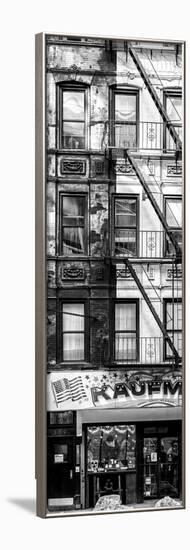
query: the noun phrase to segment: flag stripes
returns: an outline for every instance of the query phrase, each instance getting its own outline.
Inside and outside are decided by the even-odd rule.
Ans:
[[[52,382],[52,387],[55,398],[57,404],[62,402],[62,403],[70,399],[74,402],[80,400],[88,399],[83,385],[82,378],[83,377],[79,376],[69,380],[66,378],[61,379],[54,382]]]

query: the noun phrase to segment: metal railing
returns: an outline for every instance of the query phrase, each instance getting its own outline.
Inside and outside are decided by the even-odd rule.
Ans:
[[[89,129],[88,130],[90,141],[82,135],[64,133],[62,141],[62,148],[67,149],[76,149],[81,150],[89,148],[89,143],[91,143],[92,148],[103,150],[109,146],[121,149],[141,150],[164,151],[168,152],[173,151],[180,150],[180,144],[182,137],[182,123],[171,123],[171,126],[174,127],[179,137],[179,145],[175,143],[175,142],[169,131],[167,123],[150,121],[140,121],[134,122],[93,120],[89,125]]]
[[[115,229],[114,249],[113,252],[115,256],[122,256],[143,258],[150,259],[160,258],[167,257],[171,257],[176,254],[172,245],[169,240],[164,231],[157,231],[147,230],[137,231],[136,229],[132,229],[128,230],[121,227]],[[174,231],[176,240],[177,240],[179,247],[181,247],[182,239],[182,232],[180,229]]]
[[[176,145],[166,123],[160,122],[145,121],[131,122],[130,123],[119,121],[110,121],[108,126],[109,130],[109,145],[118,148],[140,149],[157,150],[174,151],[179,148],[180,150],[180,146]],[[175,124],[171,124],[175,129],[179,137],[179,143],[182,138],[182,125],[174,123]]]
[[[115,349],[114,358],[115,362],[120,363],[133,363],[152,364],[156,364],[164,362],[173,362],[174,358],[171,350],[165,338],[161,337],[130,337],[115,333]],[[175,334],[175,340],[174,345],[175,345],[180,357],[182,356],[182,336],[180,332]]]

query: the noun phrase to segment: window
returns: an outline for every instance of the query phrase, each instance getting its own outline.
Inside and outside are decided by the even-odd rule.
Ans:
[[[179,299],[165,299],[164,302],[164,321],[165,327],[175,347],[178,352],[180,357],[182,356],[182,301]],[[166,359],[171,357],[173,353],[171,349],[167,343],[165,349],[165,357]]]
[[[114,235],[114,252],[116,255],[135,256],[137,255],[137,198],[133,197],[126,197],[120,197],[114,198],[114,218],[115,222]]]
[[[85,332],[84,311],[84,303],[63,303],[62,308],[62,337],[63,361],[83,361],[85,357],[85,337],[84,330]]]
[[[117,302],[115,305],[115,360],[123,362],[137,361],[138,357],[138,316],[138,301],[129,301],[127,302]]]
[[[165,197],[165,215],[168,226],[172,231],[174,237],[180,248],[182,247],[182,197]],[[166,256],[170,256],[174,254],[174,248],[168,236],[166,236],[166,240],[165,247]]]
[[[86,145],[86,89],[79,87],[68,87],[60,87],[60,147],[70,149],[84,149]]]
[[[97,471],[100,464],[103,470],[107,471],[107,467],[112,467],[112,471],[116,464],[117,464],[127,469],[134,469],[136,465],[136,426],[132,424],[126,425],[99,425],[87,426],[87,472]],[[108,487],[108,493],[111,491]]]
[[[87,196],[83,195],[65,195],[61,194],[61,238],[60,236],[61,244],[61,254],[70,256],[73,255],[81,255],[86,253],[87,245],[87,233],[86,212]]]
[[[182,139],[182,94],[181,90],[164,90],[164,106],[169,117],[174,126],[175,129],[180,139]],[[166,150],[171,150],[175,149],[175,145],[172,137],[169,131],[164,132],[164,142]]]
[[[113,92],[113,111],[112,144],[119,148],[125,148],[132,147],[132,148],[137,146],[137,129],[138,107],[138,91],[131,91],[119,90]]]

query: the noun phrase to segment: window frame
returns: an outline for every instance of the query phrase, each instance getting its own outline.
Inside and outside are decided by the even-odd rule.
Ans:
[[[112,350],[112,355],[114,363],[119,364],[123,366],[127,363],[127,364],[139,362],[140,356],[139,357],[140,348],[139,344],[140,330],[140,316],[139,299],[137,298],[132,298],[126,299],[121,298],[121,299],[113,299],[112,314],[113,323],[112,328],[113,343]],[[135,331],[129,330],[131,331],[122,330],[124,331],[117,331],[115,330],[116,320],[116,305],[119,304],[135,304],[136,306],[136,329]],[[135,333],[136,343],[136,358],[128,361],[127,358],[123,361],[119,360],[116,359],[116,333],[119,333],[129,333],[133,332]]]
[[[71,259],[72,258],[82,258],[87,255],[88,255],[88,239],[89,235],[88,224],[88,193],[78,192],[80,193],[72,192],[70,193],[62,191],[59,194],[59,249],[59,253],[62,257]],[[63,221],[63,206],[62,208],[63,201],[63,197],[71,197],[75,198],[79,197],[84,199],[84,253],[68,254],[64,254],[63,249],[63,240],[62,236],[63,232],[63,227],[73,227],[71,226],[64,226]]]
[[[111,247],[113,256],[117,258],[127,257],[131,257],[130,255],[122,254],[117,254],[115,253],[116,243],[116,229],[125,229],[129,231],[134,229],[136,232],[136,253],[134,257],[139,257],[139,195],[137,194],[113,194],[112,197],[112,215],[111,217],[113,221],[112,226],[112,245]],[[121,200],[134,199],[136,200],[136,225],[133,229],[133,227],[116,226],[115,219],[115,207],[116,201],[117,199]]]
[[[139,89],[135,88],[117,87],[111,89],[111,100],[110,113],[111,117],[110,140],[110,145],[116,147],[120,149],[124,149],[125,147],[116,146],[115,143],[116,142],[115,135],[115,125],[119,124],[120,125],[132,125],[136,126],[136,146],[132,149],[137,149],[139,145]],[[133,95],[136,97],[136,121],[132,122],[120,121],[116,122],[115,117],[115,111],[116,95],[124,95],[128,96]]]
[[[73,364],[77,366],[77,364],[82,364],[87,361],[89,357],[89,334],[87,321],[88,313],[88,304],[87,299],[79,299],[76,295],[76,297],[66,299],[64,298],[60,299],[59,304],[59,327],[60,325],[59,338],[60,343],[59,350],[59,361],[66,365]],[[63,305],[67,305],[67,304],[71,305],[80,304],[84,304],[84,330],[80,332],[84,333],[84,359],[79,359],[74,360],[72,359],[64,360],[63,336],[64,333],[63,328]],[[70,330],[69,333],[73,333]]]
[[[174,341],[173,336],[173,335],[177,334],[181,334],[183,337],[183,329],[173,329],[168,331],[167,328],[167,305],[168,303],[172,304],[174,301],[175,305],[176,303],[180,303],[182,306],[183,308],[182,299],[183,298],[174,298],[174,300],[171,298],[164,298],[163,301],[163,316],[164,326],[172,342]],[[164,339],[164,361],[171,360],[171,355],[168,355],[167,352],[167,343]],[[179,350],[176,347],[177,351]],[[181,357],[179,353],[180,359]]]
[[[70,152],[71,151],[83,151],[88,149],[89,136],[88,125],[88,112],[89,98],[88,87],[85,83],[67,82],[58,84],[57,100],[58,105],[57,114],[57,129],[58,131],[57,136],[57,140],[58,148],[62,150]],[[63,116],[63,96],[64,92],[84,92],[84,120],[77,120],[71,119],[66,122],[84,122],[84,147],[80,148],[64,147],[64,143],[63,124],[64,123]]]
[[[173,226],[169,226],[167,220],[166,207],[167,209],[167,202],[168,200],[172,201],[176,201],[181,202],[181,210],[183,205],[182,200],[182,195],[165,195],[164,198],[164,213],[165,219],[169,229],[170,230],[173,232],[178,232],[182,234],[182,224],[180,228]],[[169,254],[167,251],[167,239],[170,239],[168,238],[166,233],[165,231],[164,238],[164,257],[172,258],[172,254]]]
[[[167,114],[167,100],[168,98],[177,97],[182,99],[182,88],[165,88],[163,91],[163,105],[165,109],[165,110]],[[164,123],[163,130],[163,150],[166,152],[171,149],[169,149],[167,147],[167,129],[165,124]],[[181,122],[177,122],[173,124],[174,128],[182,126],[182,120]],[[172,150],[175,150],[175,143],[174,146]],[[169,138],[172,139],[172,138],[173,137]]]

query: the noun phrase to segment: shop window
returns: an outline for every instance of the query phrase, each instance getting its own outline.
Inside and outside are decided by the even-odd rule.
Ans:
[[[182,356],[182,303],[181,299],[165,299],[164,302],[164,321],[165,327],[180,357]],[[166,342],[165,349],[165,359],[171,358],[172,354],[172,350]]]
[[[137,234],[138,226],[137,228],[138,218],[138,203],[136,197],[131,197],[126,195],[124,196],[118,196],[114,198],[114,254],[118,256],[128,256],[132,257],[137,255],[137,240],[138,232]]]
[[[173,197],[165,197],[165,216],[167,224],[173,235],[180,249],[182,248],[182,198],[178,196]],[[165,243],[165,256],[171,256],[175,254],[175,250],[168,236],[166,234]]]
[[[83,361],[85,358],[85,312],[84,303],[63,303],[62,308],[62,339],[63,361]]]
[[[182,94],[181,90],[164,90],[164,94],[163,98],[164,102],[164,106],[169,117],[181,141],[182,138]],[[176,148],[174,141],[170,133],[167,129],[164,129],[164,148],[167,150],[172,150]]]
[[[87,89],[84,88],[77,85],[69,86],[64,85],[59,87],[59,107],[60,123],[59,127],[60,137],[60,147],[65,149],[85,149],[87,145]]]
[[[126,302],[119,302],[115,303],[115,333],[114,337],[115,349],[115,361],[120,362],[129,362],[138,360],[139,345],[138,330],[138,301],[128,301]]]
[[[120,469],[135,469],[136,465],[136,429],[135,425],[107,425],[103,426],[97,425],[95,426],[87,426],[87,471],[91,472],[102,471],[106,471],[110,472],[111,470],[116,471]],[[109,488],[106,489],[109,493]]]
[[[76,194],[65,195],[61,194],[60,198],[61,202],[61,223],[60,221],[61,229],[61,234],[60,238],[61,242],[61,254],[69,256],[76,255],[84,255],[87,250],[87,218],[86,214],[87,210],[87,197],[84,195],[74,195]]]
[[[113,90],[112,101],[112,113],[111,136],[112,145],[113,145],[119,148],[137,148],[138,128],[138,91]]]

